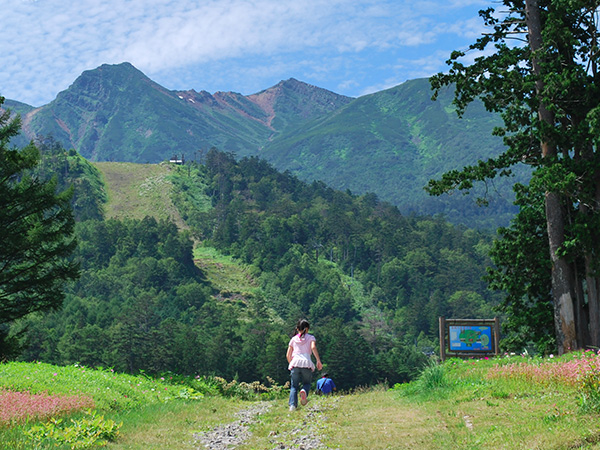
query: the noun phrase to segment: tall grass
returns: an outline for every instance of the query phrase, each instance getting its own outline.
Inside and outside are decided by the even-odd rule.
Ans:
[[[0,449],[87,448],[105,443],[107,439],[114,439],[118,434],[119,424],[89,409],[94,408],[113,414],[153,404],[197,396],[197,392],[189,386],[171,384],[148,377],[114,373],[111,369],[94,370],[78,365],[62,367],[41,363],[30,363],[13,362],[0,365]]]
[[[405,396],[419,396],[425,398],[432,396],[446,395],[446,391],[451,390],[452,384],[449,380],[447,374],[448,370],[448,366],[440,363],[434,358],[430,358],[427,364],[422,370],[416,380],[411,383],[397,384],[392,388]]]
[[[225,403],[203,401],[206,396],[223,399],[231,398],[230,405],[242,400],[260,400],[282,398],[287,395],[287,386],[279,386],[272,379],[269,387],[257,382],[249,383],[230,381],[217,377],[186,377],[170,373],[154,378],[141,374],[137,376],[116,373],[111,369],[91,369],[77,364],[63,367],[42,363],[11,362],[0,365],[0,450],[59,448],[89,448],[105,444],[110,440],[118,437],[122,422],[130,420],[144,422],[147,417],[153,417],[148,426],[152,426],[160,416],[159,411],[165,411],[174,417],[185,415],[184,425],[169,425],[179,430],[180,435],[172,438],[152,438],[149,445],[165,445],[169,448],[184,448],[182,435],[184,429],[190,430],[195,422],[189,417],[207,415],[200,411],[204,405],[221,405]],[[126,423],[123,428],[140,439],[136,425]],[[209,422],[223,416],[210,412]]]
[[[444,366],[438,363],[435,359],[431,358],[428,363],[428,364],[422,372],[418,381],[421,389],[426,390],[434,390],[448,387],[449,383],[445,375],[445,370]]]
[[[149,403],[162,402],[179,397],[182,387],[166,383],[149,377],[118,374],[111,369],[91,369],[77,364],[69,366],[58,366],[42,363],[30,363],[12,362],[5,364],[0,364],[0,387],[13,392],[27,392],[31,394],[47,394],[53,396],[83,396],[92,398],[97,408],[103,410],[118,410],[127,409]]]

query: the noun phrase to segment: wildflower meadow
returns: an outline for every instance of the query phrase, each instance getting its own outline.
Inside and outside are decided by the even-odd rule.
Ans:
[[[258,382],[244,383],[213,377],[200,376],[188,377],[168,373],[155,377],[148,376],[143,372],[136,376],[118,373],[110,368],[97,368],[93,369],[76,364],[69,366],[59,366],[43,363],[10,362],[0,365],[0,450],[9,450],[39,448],[90,448],[104,445],[118,437],[122,422],[113,421],[109,416],[127,415],[130,411],[177,402],[196,402],[206,396],[250,400],[280,398],[286,394],[286,386],[279,386],[271,379],[268,387]]]
[[[488,379],[511,379],[542,386],[568,387],[573,388],[579,398],[581,407],[586,410],[600,412],[600,351],[589,351],[575,352],[556,359],[552,354],[547,358],[537,358],[511,362],[510,364],[499,364],[490,369],[487,374]]]
[[[0,391],[0,424],[8,424],[12,422],[23,422],[31,418],[41,419],[46,418],[50,418],[82,410],[88,408],[94,408],[95,405],[93,399],[88,396],[56,396],[44,394],[32,394],[28,392],[5,391]]]
[[[376,420],[388,413],[402,430],[404,417],[423,420],[423,430],[419,430],[413,421],[409,431],[429,446],[413,448],[564,448],[586,448],[587,443],[600,442],[600,429],[597,425],[600,412],[600,353],[588,351],[559,356],[533,357],[526,354],[477,359],[450,359],[441,364],[433,358],[415,382],[395,386],[389,391],[341,393],[336,414],[348,422],[350,429],[359,430],[366,416]],[[203,426],[233,419],[233,414],[241,405],[260,400],[274,401],[285,411],[288,388],[269,380],[269,387],[259,383],[244,383],[206,376],[185,377],[169,373],[154,378],[143,373],[136,376],[116,373],[110,368],[91,369],[76,364],[62,367],[41,363],[12,363],[0,364],[0,450],[95,448],[101,446],[113,448],[139,443],[140,447],[125,448],[170,448],[176,450],[188,448],[190,435]],[[264,425],[279,424],[285,412],[278,411]],[[152,430],[159,420],[173,420],[165,424],[164,431],[158,432]],[[336,435],[337,428],[330,428],[332,439],[343,439]],[[437,428],[435,434],[430,431],[433,423]],[[343,448],[352,448],[349,443],[344,441]],[[363,400],[352,400],[362,395]],[[530,447],[522,446],[533,441]]]

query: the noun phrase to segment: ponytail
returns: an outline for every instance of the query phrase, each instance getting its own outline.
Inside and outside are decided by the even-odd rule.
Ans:
[[[300,319],[296,327],[296,331],[298,332],[298,336],[302,338],[303,337],[304,337],[307,332],[308,331],[310,326],[308,321],[304,319]]]

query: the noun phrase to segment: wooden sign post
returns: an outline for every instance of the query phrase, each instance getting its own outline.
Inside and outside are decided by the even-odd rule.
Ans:
[[[493,355],[499,355],[499,341],[500,327],[498,318],[490,319],[446,319],[440,316],[439,321],[440,355],[441,360],[444,361],[448,357],[473,357]]]

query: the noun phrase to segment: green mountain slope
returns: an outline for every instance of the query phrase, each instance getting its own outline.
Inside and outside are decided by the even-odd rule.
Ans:
[[[287,80],[258,93],[247,96],[232,92],[169,91],[151,80],[127,62],[119,65],[106,65],[85,72],[50,104],[37,109],[12,101],[13,109],[23,115],[24,141],[42,135],[52,135],[66,148],[75,148],[89,160],[156,163],[177,155],[198,161],[212,147],[234,153],[237,157],[259,156],[270,162],[279,170],[289,170],[305,181],[320,180],[337,189],[348,189],[357,194],[372,192],[397,206],[406,214],[443,214],[455,223],[491,228],[507,224],[516,211],[510,186],[505,180],[477,188],[471,196],[456,195],[432,198],[422,190],[429,179],[439,177],[445,172],[499,153],[503,146],[501,139],[491,135],[493,127],[500,124],[498,116],[486,112],[481,105],[472,105],[463,119],[458,119],[451,104],[452,92],[442,92],[438,101],[433,102],[428,81],[424,79],[410,81],[391,89],[353,99],[292,79]],[[490,208],[477,208],[474,198],[485,193],[490,201]]]
[[[13,100],[5,99],[3,104],[0,107],[0,114],[6,110],[10,110],[12,115],[20,115],[22,119],[30,112],[36,108],[29,105]],[[11,140],[11,145],[20,148],[26,146],[31,139],[22,132],[21,132]]]
[[[120,161],[146,163],[156,163],[177,155],[185,154],[188,159],[196,156],[195,152],[215,147],[241,155],[253,154],[276,132],[289,123],[329,111],[347,102],[348,98],[292,80],[281,83],[275,87],[251,97],[245,97],[240,94],[218,92],[214,96],[204,91],[169,91],[151,80],[129,63],[116,65],[103,65],[97,69],[85,71],[68,89],[58,94],[57,98],[48,105],[25,112],[24,129],[27,136],[52,135],[67,148],[75,148],[86,158],[96,161]],[[315,96],[326,98],[325,104],[313,108],[310,95],[302,91],[315,91]]]
[[[230,111],[217,109],[193,108],[185,97],[167,90],[155,83],[129,64],[125,63],[115,66],[103,65],[97,69],[84,72],[69,89],[60,93],[53,102],[28,114],[25,130],[29,135],[51,134],[64,145],[74,148],[88,159],[105,161],[110,160],[137,162],[157,162],[169,158],[172,154],[191,153],[196,150],[214,145],[226,147],[232,150],[256,146],[265,138],[266,132],[263,126],[251,120],[232,120]]]
[[[105,207],[104,218],[127,219],[136,219],[140,220],[147,216],[153,217],[157,220],[169,220],[176,224],[180,230],[187,227],[171,200],[173,185],[170,179],[173,167],[166,164],[146,164],[103,162],[97,162],[93,164],[100,172],[104,180],[108,198]]]
[[[29,112],[35,108],[24,103],[20,102],[14,100],[6,99],[2,106],[0,109],[11,109],[15,113],[23,115]]]
[[[494,126],[500,125],[499,117],[486,112],[481,104],[474,104],[462,119],[458,119],[451,104],[452,92],[444,91],[437,102],[432,101],[428,80],[422,79],[407,82],[394,88],[359,98],[329,115],[309,122],[275,139],[266,146],[261,155],[281,170],[290,170],[304,180],[322,180],[336,189],[349,189],[355,193],[375,192],[379,197],[396,205],[405,213],[431,214],[444,213],[454,222],[493,226],[507,222],[515,211],[507,182],[496,186],[500,193],[489,192],[495,217],[489,219],[490,211],[479,208],[474,204],[473,196],[468,197],[458,196],[432,199],[423,189],[429,179],[439,177],[446,171],[460,168],[479,159],[497,155],[504,148],[501,139],[491,135]]]

